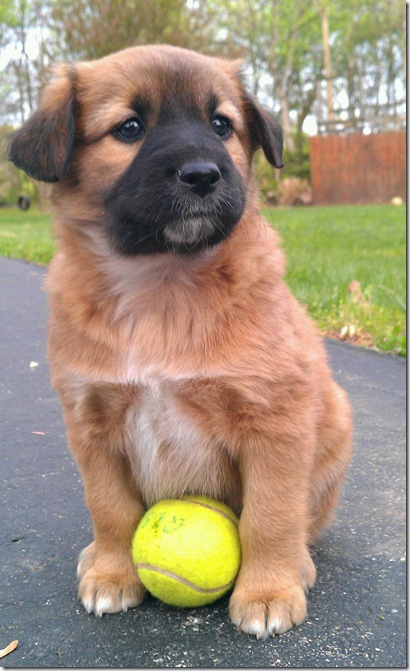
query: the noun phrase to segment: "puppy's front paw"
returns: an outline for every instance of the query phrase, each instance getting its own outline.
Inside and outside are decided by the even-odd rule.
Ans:
[[[264,638],[285,632],[295,626],[301,624],[307,615],[306,599],[303,589],[297,585],[285,591],[274,594],[257,594],[235,590],[230,601],[230,613],[233,623],[244,632],[255,635],[259,638]]]
[[[77,573],[80,578],[78,596],[87,612],[94,612],[96,616],[101,616],[105,613],[113,613],[127,610],[140,604],[144,597],[145,591],[130,560],[125,560],[123,556],[97,556],[95,544],[93,543],[81,553],[78,566]]]

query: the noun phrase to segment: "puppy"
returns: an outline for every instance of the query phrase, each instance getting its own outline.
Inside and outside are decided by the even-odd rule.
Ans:
[[[281,633],[302,622],[306,614],[306,593],[315,581],[315,568],[308,549],[330,516],[351,456],[351,424],[349,403],[343,391],[333,382],[319,335],[283,282],[284,261],[276,233],[262,220],[251,156],[259,146],[272,166],[282,166],[282,134],[278,125],[245,90],[238,64],[167,46],[140,46],[95,61],[59,66],[56,79],[47,87],[38,110],[12,140],[9,158],[35,179],[54,183],[52,195],[58,251],[49,269],[47,284],[50,300],[49,349],[53,383],[62,400],[70,445],[83,476],[86,499],[94,526],[94,541],[81,553],[78,566],[79,596],[86,610],[100,616],[139,605],[145,594],[130,558],[131,537],[145,509],[160,499],[199,493],[224,501],[240,515],[242,564],[230,602],[231,621],[242,630],[260,638]]]

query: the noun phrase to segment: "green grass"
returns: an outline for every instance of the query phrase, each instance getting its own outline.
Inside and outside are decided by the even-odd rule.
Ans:
[[[308,307],[309,312],[323,332],[335,335],[350,329],[351,340],[360,344],[372,346],[378,349],[402,354],[406,354],[406,218],[404,206],[374,205],[368,206],[343,206],[277,209],[265,211],[268,220],[281,235],[288,262],[286,279],[289,286],[300,301]],[[352,281],[359,282],[361,291],[353,293],[348,288]]]
[[[49,213],[41,212],[34,207],[25,212],[21,211],[17,208],[0,208],[0,256],[4,256],[24,259],[33,263],[48,264],[55,252],[55,246],[51,234],[51,218]]]
[[[298,299],[308,307],[309,312],[324,333],[338,336],[343,329],[350,332],[348,339],[359,344],[405,355],[406,349],[406,219],[404,206],[377,205],[373,206],[345,206],[272,209],[264,211],[265,216],[281,235],[288,260],[286,281]],[[24,213],[15,208],[0,208],[0,255],[26,259],[30,262],[48,264],[55,250],[50,231],[50,215],[32,208]],[[360,292],[353,293],[348,289],[351,281],[360,282]]]

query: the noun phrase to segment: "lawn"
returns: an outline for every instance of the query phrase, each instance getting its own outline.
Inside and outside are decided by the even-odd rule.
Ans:
[[[375,205],[371,206],[350,206],[282,208],[265,210],[265,216],[281,235],[288,260],[286,280],[296,296],[306,306],[324,334],[342,338],[354,343],[404,355],[406,351],[406,219],[405,206]],[[32,262],[47,264],[55,252],[50,233],[50,216],[33,208],[24,213],[15,208],[1,208],[0,213],[0,255],[22,258]]]
[[[373,205],[369,206],[342,206],[303,208],[272,209],[264,212],[268,220],[281,235],[288,260],[287,282],[300,301],[307,306],[311,315],[325,334],[348,339],[355,343],[402,354],[406,354],[406,213],[405,206]]]
[[[13,208],[0,208],[0,256],[7,256],[17,258],[21,258],[34,263],[47,264],[51,259],[55,251],[55,247],[50,230],[50,214],[42,212],[35,208],[31,208],[27,211],[21,211],[17,207]]]

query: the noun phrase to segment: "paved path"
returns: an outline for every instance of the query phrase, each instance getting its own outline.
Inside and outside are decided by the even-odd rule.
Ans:
[[[45,348],[46,298],[42,288],[45,269],[0,257],[0,422],[1,432],[0,487],[0,650],[14,639],[20,640],[17,650],[0,661],[4,667],[314,667],[406,667],[405,568],[405,360],[380,354],[329,341],[328,350],[335,377],[350,394],[355,416],[355,454],[336,521],[317,546],[314,555],[318,571],[318,580],[309,598],[309,616],[302,626],[274,639],[260,641],[236,631],[228,618],[228,597],[209,607],[192,610],[173,609],[150,598],[138,609],[97,619],[84,611],[75,598],[75,570],[78,553],[91,539],[91,522],[84,504],[81,481],[66,444],[60,404],[51,388]]]

